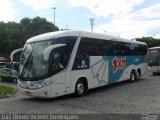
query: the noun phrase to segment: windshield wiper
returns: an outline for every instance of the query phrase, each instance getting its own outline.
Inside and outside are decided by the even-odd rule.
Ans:
[[[24,72],[26,68],[26,71],[29,67],[30,64],[31,66],[31,67],[33,78],[34,78],[33,70],[32,67],[35,68],[32,66],[33,62],[32,63],[31,65],[31,59],[33,61],[33,56],[32,56],[34,48],[34,45],[30,55],[28,57],[25,63],[24,62],[24,66],[20,75],[20,76],[22,79],[25,73],[26,72]],[[28,72],[28,74],[29,74],[29,73]]]
[[[31,65],[32,75],[34,79],[36,75],[35,68],[33,62],[33,56],[32,56],[29,62],[31,62],[29,64]]]
[[[31,53],[24,64],[24,68],[23,66],[22,71],[20,75],[21,77],[24,73],[25,75],[24,70],[27,69],[29,62],[29,61],[31,57]]]

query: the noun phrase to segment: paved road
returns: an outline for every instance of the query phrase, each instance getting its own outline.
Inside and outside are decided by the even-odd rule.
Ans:
[[[2,99],[0,99],[0,113],[9,113],[13,114],[22,113],[29,114],[27,113],[38,114],[111,114],[144,114],[149,113],[160,114],[160,75],[154,76],[151,74],[147,74],[149,75],[144,76],[141,80],[133,83],[125,82],[124,82],[109,86],[91,90],[89,92],[87,95],[79,98],[75,98],[71,95],[52,99],[46,99],[34,98],[25,96],[18,94],[10,98]]]

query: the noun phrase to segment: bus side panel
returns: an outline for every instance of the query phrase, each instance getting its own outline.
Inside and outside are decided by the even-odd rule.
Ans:
[[[87,79],[88,85],[88,89],[92,88],[89,86],[91,86],[90,83],[90,69],[84,69],[82,70],[72,70],[71,75],[71,88],[70,86],[71,90],[71,93],[74,93],[75,91],[75,86],[78,79],[82,78],[82,77]]]
[[[130,78],[130,74],[132,69],[135,69],[137,71],[138,68],[140,68],[143,75],[145,74],[147,70],[147,67],[146,63],[147,65],[145,58],[146,60],[145,56],[104,56],[104,59],[108,60],[109,68],[108,79],[108,83],[110,84],[117,83],[115,82],[126,80]]]
[[[127,60],[126,62],[126,56],[104,56],[104,58],[107,62],[108,60],[108,70],[109,68],[108,73],[108,84],[112,84],[117,82],[120,81],[124,80],[126,75],[125,74],[126,64]]]
[[[106,60],[102,57],[104,56],[91,56],[90,58],[90,62],[91,78],[91,87],[93,88],[101,86],[108,84],[108,60]]]

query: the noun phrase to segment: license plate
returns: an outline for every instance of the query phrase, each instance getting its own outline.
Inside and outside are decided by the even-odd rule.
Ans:
[[[27,96],[31,96],[31,92],[27,91],[25,91],[25,92]]]

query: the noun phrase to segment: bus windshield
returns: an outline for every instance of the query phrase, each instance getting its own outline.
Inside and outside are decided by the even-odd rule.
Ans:
[[[62,54],[68,54],[66,55],[65,56],[69,55],[67,56],[69,62],[69,58],[72,50],[75,43],[75,37],[61,37],[63,38],[59,38],[46,41],[40,42],[26,43],[22,51],[20,61],[20,78],[27,81],[38,80],[47,78],[49,71],[49,67],[51,67],[53,66],[48,64],[54,62],[50,60],[48,62],[44,61],[44,52],[46,48],[52,45],[57,44],[67,44],[65,45],[69,47],[66,47],[66,53],[64,53]],[[54,52],[53,54],[55,54]],[[51,57],[50,59],[52,59]]]

